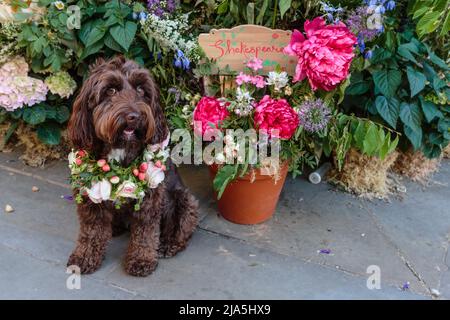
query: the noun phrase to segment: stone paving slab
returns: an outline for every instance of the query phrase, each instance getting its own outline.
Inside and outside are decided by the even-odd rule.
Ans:
[[[41,298],[86,299],[109,298],[132,299],[190,299],[285,298],[320,299],[424,299],[431,298],[430,289],[435,288],[441,292],[441,298],[450,298],[450,277],[448,251],[448,237],[450,233],[449,188],[436,183],[425,189],[415,184],[407,184],[408,194],[403,201],[395,200],[391,203],[362,201],[350,195],[337,192],[325,183],[315,186],[303,179],[287,180],[274,218],[266,223],[254,226],[242,226],[229,223],[219,216],[212,195],[211,185],[206,168],[193,166],[180,168],[183,179],[201,202],[201,223],[188,249],[172,259],[163,260],[154,274],[145,279],[128,276],[123,272],[122,261],[128,240],[128,234],[113,239],[101,269],[93,275],[82,276],[82,290],[65,290],[65,262],[73,248],[78,229],[74,203],[60,198],[70,192],[61,175],[68,175],[64,161],[42,169],[21,168],[17,162],[7,162],[0,152],[0,269],[0,287],[12,288],[8,298]],[[382,275],[382,290],[369,290],[366,286],[366,267],[372,264],[380,266]],[[450,181],[450,163],[446,161],[435,180]],[[6,203],[13,205],[16,211],[9,214],[2,212]],[[397,288],[408,280],[412,289],[403,292]],[[319,249],[331,249],[331,254],[318,254]],[[39,193],[30,191],[34,184],[40,188]]]
[[[427,290],[410,271],[399,255],[397,248],[389,243],[377,229],[368,213],[364,210],[363,201],[350,195],[332,191],[330,186],[325,183],[321,186],[314,186],[305,181],[297,180],[289,180],[285,186],[275,215],[271,220],[259,225],[251,226],[235,225],[216,215],[208,215],[200,224],[202,228],[244,240],[257,246],[317,263],[344,270],[354,274],[365,275],[369,265],[377,265],[381,269],[383,280],[392,285],[400,287],[405,283],[409,281],[413,291],[423,294],[428,294]],[[310,190],[299,197],[297,190]],[[323,249],[331,250],[330,254],[318,253]],[[317,188],[317,192],[312,191]]]
[[[399,249],[401,255],[417,275],[421,278],[428,289],[440,289],[441,285],[448,287],[449,283],[448,276],[446,281],[441,280],[445,272],[449,273],[449,264],[445,260],[448,255],[450,228],[450,189],[449,185],[450,179],[450,164],[449,160],[444,160],[441,170],[434,175],[430,183],[426,186],[406,181],[407,192],[402,200],[393,200],[389,203],[383,202],[365,202],[365,206],[379,228],[389,242]]]

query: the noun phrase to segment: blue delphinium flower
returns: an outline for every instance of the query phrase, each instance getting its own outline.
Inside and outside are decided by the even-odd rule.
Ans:
[[[132,17],[135,20],[146,20],[147,16],[148,15],[144,12],[143,11],[139,12],[133,12]]]
[[[178,68],[182,68],[184,70],[188,70],[190,67],[190,60],[184,55],[183,51],[182,51],[178,49],[175,55],[174,64],[174,66]]]
[[[366,47],[365,48],[365,44],[364,37],[362,35],[358,35],[357,42],[360,52],[362,53],[364,52]]]
[[[386,5],[386,9],[389,11],[393,10],[395,7],[396,6],[395,1],[391,1],[393,0],[389,1],[388,2]]]
[[[328,4],[325,2],[320,2],[320,3],[322,6],[322,11],[325,12],[325,16],[326,16],[328,21],[332,23],[336,24],[340,21],[339,16],[343,11],[343,8],[339,7],[332,7],[334,6]]]
[[[372,50],[367,50],[369,51],[365,52],[364,57],[366,59],[371,59],[373,55],[373,54]]]

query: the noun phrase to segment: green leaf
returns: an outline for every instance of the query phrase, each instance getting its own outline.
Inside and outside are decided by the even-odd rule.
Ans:
[[[375,106],[377,110],[380,115],[391,127],[395,129],[400,110],[400,104],[397,98],[393,97],[389,98],[389,99],[383,96],[378,96],[375,101]]]
[[[390,132],[388,132],[387,135],[385,135],[382,146],[381,147],[378,154],[381,160],[384,160],[387,154],[389,153],[391,136]],[[383,130],[381,127],[380,130]]]
[[[255,7],[255,3],[254,2],[250,2],[249,4],[248,2],[246,13],[247,19],[247,23],[250,24],[254,24]]]
[[[422,98],[424,97],[419,97],[419,98],[421,105],[422,110],[426,119],[427,123],[431,123],[434,119],[438,118],[442,118],[444,117],[442,113],[435,104],[431,101],[427,101]]]
[[[365,80],[364,79],[360,72],[356,72],[352,74],[350,78],[350,85],[346,88],[345,93],[347,95],[360,95],[365,93],[369,90],[370,86],[370,82]]]
[[[450,12],[449,10],[447,14],[441,30],[440,35],[442,37],[446,35],[450,32]]]
[[[61,128],[56,124],[52,122],[48,123],[45,123],[40,125],[37,129],[37,134],[39,139],[43,142],[50,145],[56,145],[60,143],[61,135]]]
[[[108,33],[105,38],[104,43],[107,47],[115,51],[119,52],[123,52],[123,48],[115,41],[111,35],[111,34]]]
[[[412,43],[408,43],[404,44],[401,44],[398,48],[397,53],[404,58],[415,63],[417,63],[417,61],[412,53],[412,52],[417,53],[418,53],[417,47]]]
[[[422,130],[421,129],[421,122],[422,118],[420,110],[416,102],[410,103],[402,102],[400,106],[400,118],[405,125],[412,129]]]
[[[362,151],[364,147],[364,141],[366,134],[366,123],[363,121],[358,121],[358,124],[353,136],[354,141],[357,148]]]
[[[377,70],[372,74],[375,85],[383,95],[389,98],[394,95],[401,82],[401,72],[397,70]]]
[[[23,116],[22,117],[24,121],[31,125],[36,125],[41,123],[45,121],[46,119],[46,111],[44,106],[40,104],[34,106],[25,108],[23,112]]]
[[[399,140],[399,136],[397,135],[395,139],[392,141],[391,142],[389,146],[388,154],[394,151],[396,148],[398,144]]]
[[[229,4],[229,1],[228,0],[224,0],[217,8],[217,14],[220,15],[225,14],[227,12]]]
[[[378,148],[379,146],[379,137],[377,127],[375,124],[371,123],[368,128],[363,142],[363,153],[365,153],[370,156],[372,156]]]
[[[411,143],[414,149],[414,150],[418,150],[421,146],[422,142],[422,130],[420,127],[418,128],[413,129],[406,125],[404,125],[404,133]]]
[[[137,24],[133,22],[127,21],[125,25],[123,26],[118,25],[111,28],[109,32],[116,42],[127,52],[135,36],[137,29]]]
[[[234,166],[235,165],[225,165],[219,169],[213,181],[213,185],[216,192],[218,193],[217,197],[219,200],[225,190],[226,186],[233,180],[235,179],[237,172],[238,165]]]
[[[263,21],[264,15],[268,7],[269,1],[270,0],[264,0],[263,4],[262,5],[258,15],[256,19],[256,24],[261,25]]]
[[[95,43],[103,38],[106,33],[107,30],[103,23],[97,25],[92,29],[87,37],[85,46],[87,47],[91,46]]]
[[[284,15],[287,11],[288,11],[291,6],[291,4],[292,0],[280,0],[279,3],[280,15],[282,19]]]
[[[427,34],[431,33],[437,29],[439,25],[439,18],[441,14],[441,12],[430,11],[423,16],[421,18],[417,23],[417,31],[420,37],[422,37]]]
[[[408,66],[407,69],[407,77],[409,82],[411,94],[411,97],[415,96],[418,93],[423,90],[426,84],[426,78],[424,74],[416,70],[410,66]]]
[[[66,122],[69,119],[70,115],[70,111],[68,107],[64,105],[58,107],[56,107],[55,114],[55,115],[53,119],[57,121],[58,123],[62,124]]]
[[[85,59],[88,56],[94,54],[98,52],[102,49],[104,45],[103,42],[99,41],[93,45],[85,48],[82,55],[81,54],[81,59]]]
[[[450,70],[450,67],[446,64],[444,60],[443,60],[434,53],[435,52],[429,51],[429,58],[431,62],[432,62],[444,70]]]
[[[373,64],[377,64],[388,59],[392,57],[392,53],[391,52],[380,47],[379,47],[374,50],[373,49],[373,54],[370,60],[370,63]]]

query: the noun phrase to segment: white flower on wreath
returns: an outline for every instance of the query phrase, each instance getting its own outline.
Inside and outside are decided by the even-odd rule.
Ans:
[[[278,91],[280,90],[287,85],[289,80],[288,75],[286,72],[278,72],[272,71],[268,73],[267,84],[268,85],[273,85],[275,90]]]
[[[69,165],[70,169],[72,165],[75,164],[76,157],[76,153],[75,151],[71,151],[68,156]]]
[[[111,191],[112,187],[110,182],[106,179],[104,179],[99,182],[94,183],[89,190],[88,188],[87,190],[88,196],[92,202],[96,203],[100,203],[103,201],[109,200],[111,195]]]
[[[156,188],[165,178],[165,174],[163,168],[156,166],[153,162],[149,162],[146,174],[146,179],[148,183],[149,188]]]
[[[53,2],[53,5],[59,10],[63,10],[65,6],[65,4],[61,1],[57,1]]]
[[[135,199],[137,198],[136,191],[137,187],[136,184],[131,181],[127,180],[128,181],[125,181],[118,187],[116,195],[118,197],[131,198]]]

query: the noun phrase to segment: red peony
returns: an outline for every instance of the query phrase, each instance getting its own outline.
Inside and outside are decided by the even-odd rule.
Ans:
[[[217,128],[218,128],[219,122],[223,120],[228,117],[229,113],[225,105],[214,97],[206,97],[202,97],[197,104],[194,110],[193,115],[193,121],[201,121],[201,127],[194,126],[195,134],[202,135]]]
[[[290,139],[295,132],[299,124],[299,119],[297,113],[289,104],[285,99],[272,99],[269,95],[265,95],[258,103],[255,109],[254,118],[255,125],[258,129],[262,129],[270,134],[272,130],[279,130],[279,138],[284,139]]]
[[[326,25],[325,21],[322,17],[318,17],[311,21],[307,20],[304,24],[304,28],[306,33],[306,38],[299,30],[294,30],[290,43],[283,51],[287,54],[298,57],[298,61],[294,78],[294,82],[300,81],[307,77],[313,90],[320,88],[327,91],[331,91],[343,80],[347,78],[351,62],[354,56],[353,47],[357,43],[357,39],[342,22],[331,25]]]

